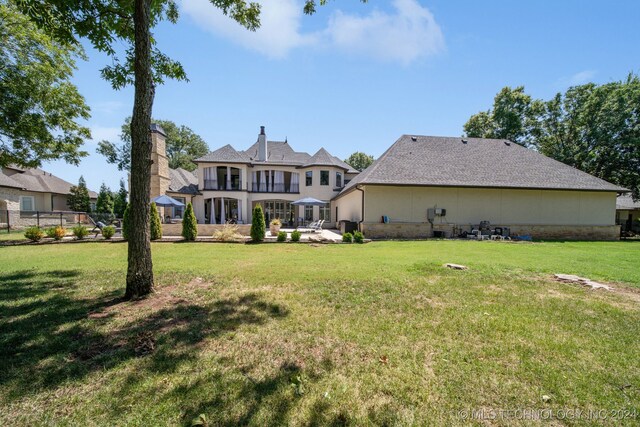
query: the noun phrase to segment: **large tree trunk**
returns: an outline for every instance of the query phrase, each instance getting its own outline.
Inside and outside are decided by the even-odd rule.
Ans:
[[[151,0],[135,0],[134,22],[135,28],[135,61],[134,65],[135,85],[134,105],[131,124],[131,163],[130,180],[131,184],[130,205],[130,230],[128,238],[128,266],[125,298],[137,298],[153,292],[153,271],[150,240],[150,186],[151,152],[152,146],[150,136],[151,117],[154,94],[154,88],[151,71],[150,12]]]

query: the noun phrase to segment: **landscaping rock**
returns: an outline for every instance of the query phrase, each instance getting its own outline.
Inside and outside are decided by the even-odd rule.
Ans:
[[[554,277],[559,281],[567,283],[576,283],[587,286],[591,287],[593,289],[604,289],[610,291],[614,289],[611,286],[590,280],[591,279],[580,277],[575,275],[561,274],[554,274]]]
[[[445,267],[457,270],[467,270],[468,268],[467,266],[456,264],[451,263],[447,263],[443,265],[445,266]]]

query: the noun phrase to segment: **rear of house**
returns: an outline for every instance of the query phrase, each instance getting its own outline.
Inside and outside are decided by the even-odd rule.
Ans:
[[[619,238],[620,229],[616,222],[616,197],[627,190],[563,164],[534,151],[504,140],[473,138],[451,138],[403,135],[379,159],[344,188],[334,201],[338,220],[355,221],[368,238],[424,238],[439,235],[446,237],[456,236],[485,224],[510,230],[510,234],[529,235],[535,238],[558,239],[614,240]]]

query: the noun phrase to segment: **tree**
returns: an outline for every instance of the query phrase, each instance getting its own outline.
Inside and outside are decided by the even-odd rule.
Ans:
[[[185,210],[184,217],[182,223],[182,236],[185,240],[190,241],[195,241],[198,233],[197,226],[197,220],[195,216],[191,202],[189,202]]]
[[[27,167],[38,167],[44,160],[63,159],[69,163],[78,164],[80,158],[88,154],[80,148],[86,138],[91,138],[89,129],[78,124],[78,119],[89,119],[89,108],[75,86],[70,81],[75,65],[74,57],[82,54],[82,48],[55,41],[36,26],[12,4],[2,1],[0,8],[0,167],[13,163]]]
[[[97,199],[96,206],[96,213],[103,214],[113,214],[114,205],[111,190],[103,183],[100,188]]]
[[[162,229],[161,222],[159,214],[156,203],[152,201],[151,206],[151,211],[150,232],[150,236],[151,240],[157,240],[162,238]]]
[[[253,210],[252,217],[252,224],[250,230],[250,235],[253,242],[262,242],[265,237],[266,227],[264,214],[261,205],[257,204]]]
[[[77,186],[72,186],[69,191],[69,195],[67,198],[67,204],[70,210],[77,212],[90,212],[90,195],[83,176],[80,176]]]
[[[196,170],[196,165],[192,161],[208,153],[209,149],[203,138],[184,125],[178,126],[174,122],[167,120],[160,120],[152,119],[152,122],[160,125],[166,133],[166,149],[169,165],[173,169],[182,168],[191,171]],[[121,145],[105,140],[99,142],[98,147],[96,151],[106,157],[108,162],[117,165],[120,170],[130,170],[131,130],[131,117],[128,117],[122,126],[122,130],[120,136],[122,143]]]
[[[640,199],[640,80],[637,75],[631,74],[625,80],[599,85],[592,83],[571,87],[564,94],[558,93],[550,101],[534,100],[520,87],[513,90],[505,88],[497,95],[493,110],[473,115],[464,126],[466,134],[473,137],[489,137],[511,139],[535,149],[550,157],[588,173],[631,190],[634,199]]]
[[[373,156],[365,154],[365,153],[357,151],[352,154],[349,158],[345,159],[345,163],[349,164],[350,166],[359,171],[362,171],[368,167],[372,164],[374,160]]]
[[[115,90],[130,84],[134,84],[134,98],[131,128],[130,204],[131,226],[135,231],[130,237],[128,245],[128,263],[125,298],[136,298],[150,293],[153,288],[153,270],[149,230],[150,210],[150,187],[151,145],[148,139],[156,84],[162,84],[164,78],[186,79],[185,72],[179,63],[170,59],[155,47],[156,39],[152,37],[151,29],[164,19],[174,23],[178,20],[178,9],[174,0],[135,0],[131,1],[99,0],[72,1],[68,0],[14,0],[21,10],[49,34],[68,44],[78,44],[78,37],[87,38],[96,49],[109,55],[113,64],[101,70],[102,76],[110,82]],[[241,0],[210,0],[212,4],[245,28],[255,30],[259,25],[260,4]],[[316,0],[305,0],[304,13],[311,14],[315,12]],[[124,44],[124,59],[117,56]],[[323,5],[327,0],[319,0]]]
[[[125,240],[129,240],[130,234],[131,234],[130,213],[130,204],[127,204],[127,205],[123,214],[122,227],[122,235]]]
[[[118,192],[113,193],[114,207],[114,215],[118,218],[122,218],[127,205],[127,200],[128,192],[125,185],[124,180],[120,179],[120,185]]]
[[[536,116],[540,109],[540,103],[533,101],[531,97],[524,92],[524,87],[520,86],[513,89],[505,86],[494,98],[493,108],[485,112],[481,112],[472,116],[464,126],[464,130],[467,136],[472,137],[506,139],[524,146],[532,146],[531,133],[536,123]]]

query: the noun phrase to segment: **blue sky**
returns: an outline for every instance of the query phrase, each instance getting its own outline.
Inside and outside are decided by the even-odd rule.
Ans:
[[[465,2],[414,0],[374,1],[364,4],[354,0],[332,0],[312,17],[302,15],[302,0],[267,0],[263,3],[262,28],[255,33],[248,32],[220,14],[207,0],[179,0],[181,15],[178,25],[163,24],[154,31],[160,48],[185,66],[190,82],[171,81],[157,88],[153,116],[188,126],[203,137],[212,150],[229,143],[241,150],[255,142],[260,125],[265,125],[269,140],[287,140],[295,150],[313,153],[322,146],[341,159],[358,150],[378,156],[402,134],[461,135],[463,125],[470,115],[490,107],[494,96],[502,87],[523,85],[532,96],[546,99],[570,86],[591,81],[599,83],[623,79],[630,71],[639,72],[640,44],[640,1],[597,2],[581,0],[518,2],[509,1]],[[94,152],[99,139],[117,140],[123,119],[131,114],[133,95],[131,87],[117,92],[99,77],[99,71],[109,60],[88,48],[89,61],[80,63],[74,81],[92,109],[92,118],[87,122],[95,139],[84,146],[90,155],[77,167],[56,161],[42,167],[75,184],[82,173],[91,189],[97,190],[103,181],[114,189],[125,175]]]

